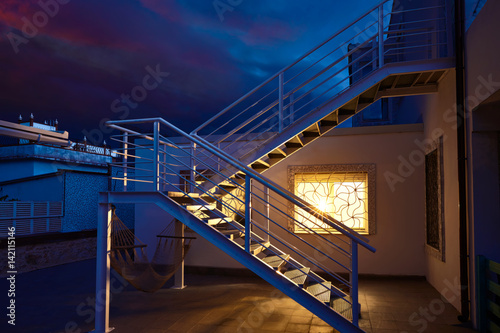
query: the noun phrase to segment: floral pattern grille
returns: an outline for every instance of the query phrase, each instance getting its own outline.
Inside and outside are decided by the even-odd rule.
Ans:
[[[296,173],[294,181],[295,185],[295,194],[350,228],[360,231],[367,231],[368,221],[368,176],[366,172],[335,172],[333,173]],[[319,227],[329,229],[328,225],[323,222],[321,217],[313,216],[301,209],[295,210],[295,219],[299,222],[312,229]],[[295,227],[297,232],[304,228],[298,223]]]

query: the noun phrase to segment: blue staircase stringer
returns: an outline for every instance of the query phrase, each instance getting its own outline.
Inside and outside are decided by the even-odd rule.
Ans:
[[[364,332],[364,331],[309,293],[281,275],[257,257],[246,251],[239,245],[222,234],[215,229],[187,211],[181,206],[167,196],[160,192],[107,192],[101,194],[101,200],[100,204],[123,203],[146,203],[155,204],[198,234],[242,264],[275,287],[336,329],[342,332]]]

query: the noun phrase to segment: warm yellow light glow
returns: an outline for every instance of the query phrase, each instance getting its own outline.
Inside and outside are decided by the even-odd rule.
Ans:
[[[327,198],[321,198],[315,202],[317,203],[315,204],[318,209],[324,212],[326,212],[328,207]]]
[[[295,192],[299,197],[312,204],[319,210],[350,227],[359,230],[364,230],[367,226],[367,214],[368,210],[367,197],[366,174],[360,173],[359,174],[351,173],[337,174],[333,173],[327,174],[314,173],[312,174],[296,174]],[[312,215],[300,209],[296,211],[296,219],[300,224],[299,229],[303,226],[314,229],[320,227],[329,228],[324,222],[322,217],[316,214]]]

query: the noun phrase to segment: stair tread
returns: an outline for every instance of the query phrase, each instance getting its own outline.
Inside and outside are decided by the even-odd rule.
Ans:
[[[185,206],[188,211],[198,211],[209,210],[213,210],[217,207],[214,205],[189,205]]]
[[[284,275],[295,283],[299,285],[303,285],[308,276],[307,274],[309,273],[310,269],[309,267],[305,267],[303,268],[290,270],[284,273]]]
[[[225,217],[223,218],[207,218],[203,219],[207,222],[208,225],[215,225],[223,223],[229,223],[233,221],[233,219],[229,217]]]
[[[199,198],[199,193],[191,193],[179,192],[169,191],[168,190],[167,195],[172,198],[177,197],[186,197],[195,198]]]
[[[219,232],[225,235],[232,235],[241,233],[241,231],[237,229],[233,229],[223,230],[218,229]]]
[[[275,269],[277,269],[281,267],[284,263],[284,262],[290,258],[290,255],[286,254],[282,254],[281,257],[277,255],[268,256],[262,259],[263,261]]]
[[[269,247],[270,243],[271,242],[265,242],[267,243],[259,244],[261,243],[256,243],[250,244],[250,252],[255,255],[256,255],[262,251],[265,247]]]
[[[306,290],[312,294],[320,300],[326,303],[330,303],[331,287],[331,282],[327,281],[323,281],[325,282],[314,284],[309,286]]]
[[[343,298],[335,298],[332,302],[332,308],[336,311],[341,314],[345,317],[352,320],[352,306],[350,302],[352,301],[350,297],[346,296],[347,300]]]

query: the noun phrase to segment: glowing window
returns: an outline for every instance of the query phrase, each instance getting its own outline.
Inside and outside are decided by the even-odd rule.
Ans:
[[[350,228],[362,233],[368,233],[369,230],[368,225],[368,172],[318,172],[314,173],[294,173],[294,191],[297,196],[303,199],[312,205]],[[332,229],[329,225],[323,222],[323,217],[319,216],[314,216],[301,209],[297,209],[294,213],[295,221],[294,232],[307,232],[308,228],[316,230],[327,229]]]

